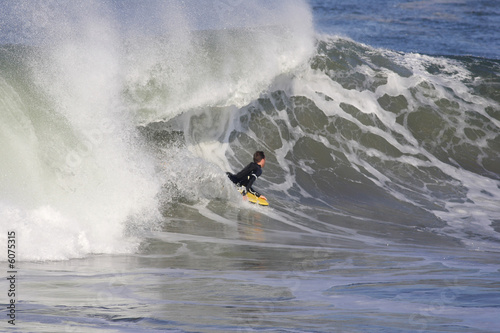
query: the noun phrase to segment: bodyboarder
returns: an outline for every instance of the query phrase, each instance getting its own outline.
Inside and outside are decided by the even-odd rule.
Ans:
[[[260,151],[256,151],[253,156],[253,162],[249,163],[246,167],[236,174],[233,174],[229,172],[226,173],[231,181],[239,187],[244,187],[242,193],[244,196],[248,192],[258,197],[266,198],[253,189],[252,186],[256,180],[262,173],[262,169],[265,164],[265,157],[264,152]]]

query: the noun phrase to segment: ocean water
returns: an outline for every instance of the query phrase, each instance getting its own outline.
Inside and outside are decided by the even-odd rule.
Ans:
[[[5,277],[0,285],[0,331],[26,332],[497,332],[500,325],[500,100],[500,10],[497,1],[304,1],[300,0],[122,1],[0,1],[0,250],[0,267]],[[264,150],[267,163],[255,187],[269,199],[269,208],[245,203],[224,174],[248,164],[255,150]]]

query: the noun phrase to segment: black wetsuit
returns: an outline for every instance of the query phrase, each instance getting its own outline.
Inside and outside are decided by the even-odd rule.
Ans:
[[[227,172],[229,179],[238,186],[245,186],[247,191],[259,197],[260,197],[260,194],[252,188],[252,186],[256,179],[262,174],[262,170],[261,166],[254,162],[252,162],[243,169],[235,175],[231,173]]]

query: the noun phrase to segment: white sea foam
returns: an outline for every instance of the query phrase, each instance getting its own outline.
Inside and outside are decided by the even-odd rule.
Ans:
[[[28,91],[3,91],[2,100],[21,100],[30,102],[29,106],[9,101],[9,115],[18,114],[3,125],[14,128],[19,125],[19,119],[28,119],[24,122],[31,135],[23,135],[18,130],[3,143],[5,156],[10,162],[8,166],[2,165],[2,173],[6,172],[10,175],[2,183],[1,229],[17,231],[19,248],[18,258],[22,260],[50,260],[84,256],[89,253],[111,253],[129,251],[137,245],[125,235],[126,223],[146,224],[155,217],[157,185],[150,158],[142,150],[135,134],[135,126],[125,112],[120,98],[122,83],[120,76],[122,67],[120,41],[112,19],[93,2],[78,12],[78,5],[58,9],[53,15],[62,19],[46,22],[44,29],[53,35],[43,37],[40,57],[25,60],[31,68],[34,85],[43,97],[40,104],[32,103]],[[17,171],[15,166],[26,166]]]

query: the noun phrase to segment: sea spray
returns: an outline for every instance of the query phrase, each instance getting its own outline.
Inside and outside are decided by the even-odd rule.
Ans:
[[[314,50],[314,40],[310,13],[305,3],[279,1],[279,4],[270,7],[261,0],[247,4],[232,4],[221,12],[217,5],[218,1],[213,1],[206,4],[188,2],[184,5],[182,15],[176,9],[172,19],[176,24],[162,24],[165,30],[158,36],[143,35],[144,30],[128,31],[130,39],[126,44],[127,52],[126,62],[127,66],[125,96],[139,123],[146,124],[151,122],[169,120],[184,112],[198,108],[217,107],[244,106],[259,96],[260,92],[266,89],[273,78],[304,64]],[[248,10],[252,13],[251,20],[246,18],[247,14],[242,9]],[[199,6],[207,10],[202,12]]]
[[[29,166],[30,173],[14,172],[2,185],[2,224],[18,232],[23,251],[19,252],[19,259],[48,260],[85,256],[89,253],[131,252],[137,245],[134,240],[124,238],[125,223],[133,219],[131,223],[149,225],[156,217],[156,195],[158,187],[149,157],[142,152],[136,129],[121,101],[122,72],[120,39],[112,17],[107,15],[107,8],[91,3],[82,7],[68,4],[50,15],[62,18],[44,24],[44,30],[51,33],[38,41],[43,44],[23,59],[23,65],[29,68],[24,77],[8,77],[14,83],[3,90],[2,101],[21,101],[9,104],[9,113],[18,115],[7,127],[23,120],[30,135],[22,135],[17,131],[6,139],[6,159]],[[24,90],[21,83],[28,80],[34,82]],[[7,164],[1,172],[12,172]]]

